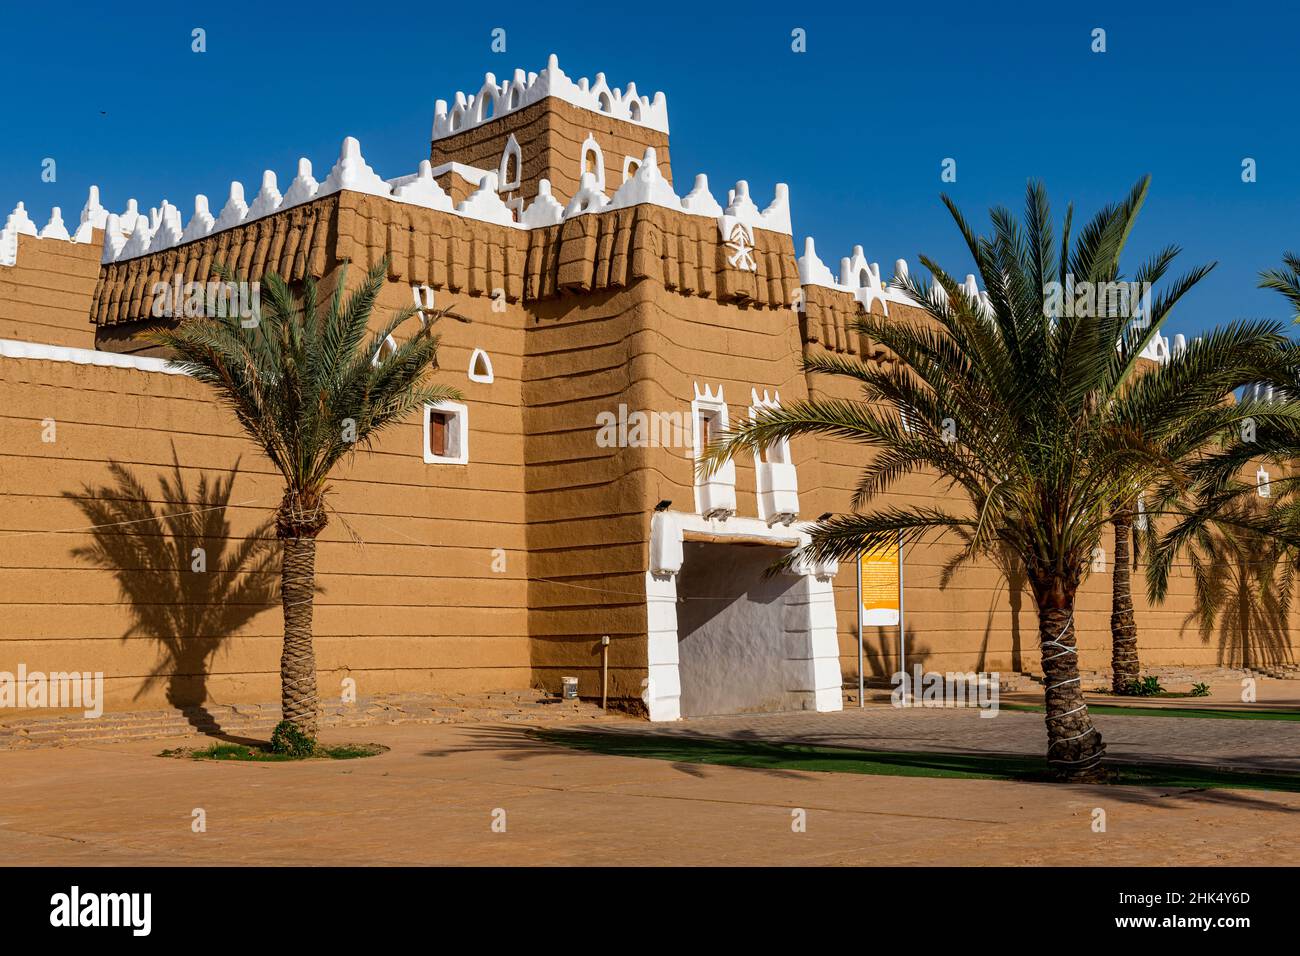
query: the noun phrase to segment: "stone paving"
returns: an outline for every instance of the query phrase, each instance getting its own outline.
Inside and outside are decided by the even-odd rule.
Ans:
[[[535,738],[526,724],[387,724],[327,730],[326,742],[378,742],[392,749],[371,759],[280,764],[219,763],[157,756],[174,742],[120,741],[0,752],[0,861],[7,865],[174,866],[332,865],[783,865],[1239,865],[1300,865],[1300,844],[1294,837],[1300,794],[896,777],[721,767],[582,752]],[[822,715],[827,727],[848,727],[859,715]],[[1098,808],[1106,811],[1106,831],[1093,828]],[[193,829],[195,809],[204,811],[205,829]],[[807,827],[795,830],[791,820],[804,813]]]
[[[109,741],[192,736],[197,733],[215,737],[253,737],[265,740],[281,717],[279,703],[220,705],[167,710],[109,713],[95,719],[57,715],[35,717],[27,716],[0,722],[0,751]],[[422,723],[426,724],[574,720],[604,720],[627,719],[615,714],[608,715],[591,702],[561,700],[538,690],[520,690],[473,694],[398,694],[363,697],[353,704],[334,702],[323,706],[322,728],[362,727],[383,724]]]

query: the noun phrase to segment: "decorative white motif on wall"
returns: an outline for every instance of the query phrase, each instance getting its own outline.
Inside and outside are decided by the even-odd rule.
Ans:
[[[501,190],[506,191],[519,188],[521,180],[522,159],[519,145],[513,132],[507,140],[500,163],[498,174]]]
[[[468,377],[472,382],[488,384],[494,382],[494,374],[491,360],[487,352],[480,348],[475,348],[470,358],[468,366]]]
[[[605,168],[603,152],[594,137],[589,133],[580,148],[578,174],[580,179],[589,174],[593,177],[599,189],[603,191],[605,187]]]
[[[754,248],[754,242],[751,228],[737,221],[732,227],[730,236],[726,243],[731,252],[728,258],[729,265],[744,271],[757,272],[757,264],[753,256]]]

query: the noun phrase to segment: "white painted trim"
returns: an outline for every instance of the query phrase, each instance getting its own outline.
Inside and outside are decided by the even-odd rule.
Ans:
[[[580,148],[579,161],[577,173],[580,180],[584,175],[588,174],[586,158],[589,153],[594,153],[595,159],[594,168],[590,174],[594,177],[596,187],[603,192],[606,187],[605,164],[602,150],[598,142],[591,133],[588,133]]]
[[[481,348],[475,348],[470,358],[467,373],[470,381],[485,384],[491,384],[494,380],[494,373],[491,359],[487,352]],[[487,370],[486,374],[476,374],[474,371],[477,361],[481,357]]]
[[[630,178],[636,174],[637,170],[630,170],[630,167],[635,163],[639,168],[641,161],[639,158],[629,155],[625,155],[622,170],[622,182],[626,183]]]
[[[15,340],[0,339],[0,357],[16,359],[29,359],[118,368],[173,375],[186,375],[183,370],[169,366],[168,360],[159,358],[127,355],[112,352],[32,343]]]
[[[511,191],[519,188],[521,184],[522,172],[522,154],[516,138],[512,132],[509,137],[503,151],[498,170],[499,191]],[[513,179],[507,178],[510,157],[513,157],[515,166]]]
[[[423,434],[423,457],[426,464],[469,464],[469,420],[468,409],[465,404],[451,401],[442,401],[434,403],[426,403],[422,412]],[[451,449],[455,454],[444,456],[433,455],[429,450],[430,411],[451,412],[455,429],[451,436]]]
[[[737,509],[735,487],[735,466],[733,461],[729,460],[707,478],[701,478],[697,473],[694,481],[694,504],[696,513],[719,518],[725,520],[735,514]],[[692,463],[698,462],[704,451],[700,420],[702,412],[714,413],[721,431],[729,429],[729,412],[724,395],[724,387],[720,385],[715,393],[706,382],[703,391],[697,381],[693,386],[694,395],[691,404]]]
[[[705,532],[725,537],[731,535],[779,540],[797,536],[803,548],[812,538],[801,526],[772,530],[762,520],[734,517],[725,522],[707,520],[696,514],[670,511],[651,515],[650,565],[645,574],[647,610],[647,671],[642,697],[652,721],[680,720],[681,679],[678,654],[677,577],[682,568],[684,534],[687,530]],[[838,562],[798,563],[790,572],[802,579],[789,606],[794,615],[786,629],[786,644],[789,656],[784,664],[789,691],[804,695],[805,708],[825,712],[842,710],[842,680],[833,587]]]

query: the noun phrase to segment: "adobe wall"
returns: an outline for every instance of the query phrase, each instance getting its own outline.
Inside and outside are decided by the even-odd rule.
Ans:
[[[95,233],[95,242],[79,244],[60,239],[17,235],[18,251],[14,266],[0,266],[0,339],[40,342],[67,347],[92,348],[94,340],[94,328],[88,316],[99,272],[102,233]]]
[[[230,563],[280,501],[282,481],[202,386],[182,376],[37,360],[0,358],[0,538],[21,534],[0,551],[0,602],[7,610],[0,668],[104,670],[109,710],[211,700],[222,703],[278,700],[282,621],[278,601],[278,565],[273,562],[257,573],[234,573]],[[494,312],[487,297],[461,297],[454,308],[472,322],[444,322],[437,380],[455,384],[471,407],[472,453],[468,466],[425,464],[422,420],[415,414],[338,472],[329,497],[336,512],[319,542],[315,635],[322,696],[336,694],[345,675],[356,679],[358,692],[519,689],[530,685],[521,389],[524,315],[517,306]],[[192,510],[215,507],[207,534],[175,531],[144,522],[89,533],[79,529],[148,515]],[[495,379],[491,384],[470,382],[466,373],[473,348],[489,350]],[[410,284],[393,281],[380,300],[380,314],[411,302]],[[192,572],[189,543],[202,539],[208,566],[204,573]],[[152,680],[158,667],[209,677]],[[213,501],[213,485],[230,479],[236,459],[241,463],[228,493]],[[164,477],[184,486],[187,503],[159,488]],[[56,442],[42,442],[42,419],[57,421]],[[163,637],[180,633],[200,637],[177,648]],[[182,466],[173,478],[173,449]],[[126,470],[114,476],[110,460]]]

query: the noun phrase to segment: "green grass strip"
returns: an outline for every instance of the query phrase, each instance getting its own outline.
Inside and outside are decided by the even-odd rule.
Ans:
[[[1205,708],[1164,708],[1109,704],[1096,704],[1088,703],[1090,713],[1126,716],[1150,716],[1225,719],[1300,721],[1300,711],[1256,710],[1240,710]],[[1040,713],[1044,711],[1044,705],[1001,702],[998,709]]]
[[[373,756],[388,750],[378,745],[364,745],[350,744],[328,747],[319,747],[310,757],[300,757],[272,752],[267,749],[227,743],[217,743],[199,750],[166,750],[159,756],[180,756],[203,760],[257,762],[287,762],[312,759],[325,759],[344,760]]]
[[[853,773],[873,775],[959,779],[991,779],[1024,782],[1057,782],[1042,757],[995,754],[962,754],[909,751],[886,751],[694,737],[665,734],[537,730],[532,733],[543,741],[602,755],[647,758],[674,762],[769,770]],[[1107,765],[1115,772],[1111,784],[1190,789],[1224,788],[1300,792],[1300,774],[1219,770],[1212,768],[1156,764],[1111,763]]]

